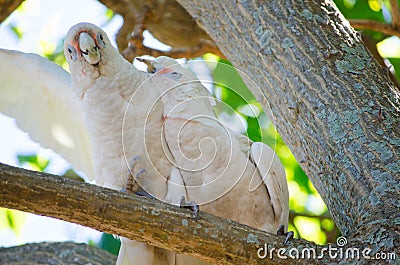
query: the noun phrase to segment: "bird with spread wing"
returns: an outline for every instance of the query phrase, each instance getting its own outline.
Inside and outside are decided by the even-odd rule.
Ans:
[[[79,23],[71,28],[67,34],[64,45],[64,51],[70,70],[70,75],[60,67],[37,55],[0,49],[0,111],[16,119],[18,126],[29,133],[32,138],[44,147],[53,149],[70,162],[75,169],[82,171],[90,178],[94,177],[96,184],[118,190],[123,190],[152,197],[172,204],[184,206],[200,206],[201,210],[275,234],[281,226],[288,227],[288,190],[284,170],[279,159],[271,148],[262,143],[250,141],[247,137],[233,131],[222,124],[214,113],[213,98],[192,72],[169,57],[159,57],[149,63],[151,72],[140,71],[122,57],[111,44],[106,34],[97,26],[87,23]],[[122,244],[117,264],[208,264],[194,257],[174,253],[135,241],[122,238]]]

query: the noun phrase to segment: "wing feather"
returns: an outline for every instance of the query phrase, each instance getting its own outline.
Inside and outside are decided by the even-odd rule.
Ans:
[[[268,146],[260,142],[256,142],[251,145],[250,151],[250,155],[255,164],[264,184],[268,191],[275,215],[275,221],[277,225],[284,225],[287,229],[288,219],[288,203],[289,197],[286,177],[284,168],[275,152]]]
[[[18,126],[29,134],[32,139],[43,147],[51,149],[69,161],[74,168],[85,173],[91,180],[94,176],[93,171],[92,147],[87,128],[83,120],[82,104],[73,93],[70,75],[59,66],[38,55],[0,49],[0,112],[15,119]]]

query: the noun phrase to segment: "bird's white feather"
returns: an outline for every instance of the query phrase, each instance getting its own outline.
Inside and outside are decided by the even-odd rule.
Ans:
[[[251,186],[254,182],[262,181],[268,191],[269,198],[274,212],[276,226],[283,225],[287,228],[289,210],[288,205],[289,196],[288,192],[287,181],[285,175],[285,171],[278,157],[270,147],[260,142],[256,142],[251,145],[250,152],[250,156],[255,164],[261,178],[261,179],[251,181],[249,189],[254,190]]]
[[[34,141],[39,143],[42,147],[51,149],[62,156],[77,170],[84,172],[88,178],[93,179],[93,159],[91,143],[86,125],[83,121],[82,105],[74,94],[71,88],[71,79],[69,73],[56,64],[38,55],[0,49],[0,112],[15,119],[18,127],[27,132]]]
[[[185,184],[186,194],[190,199],[202,204],[206,202],[205,198],[211,200],[209,205],[218,205],[214,200],[218,198],[222,202],[235,201],[237,206],[232,207],[233,211],[229,210],[226,202],[227,209],[214,210],[219,206],[214,207],[210,206],[210,212],[271,232],[276,232],[280,225],[287,227],[288,217],[288,191],[284,168],[273,150],[263,143],[254,143],[247,137],[232,131],[222,125],[218,120],[214,112],[210,94],[189,69],[183,67],[170,58],[166,57],[155,58],[153,66],[158,71],[153,77],[161,96],[160,97],[163,103],[165,120],[163,127],[166,143],[176,164],[182,168],[181,175]],[[251,208],[255,205],[260,209],[255,215]],[[200,189],[186,187],[199,184]],[[169,194],[169,198],[176,197],[180,194]],[[214,185],[207,185],[207,179],[212,181]],[[194,172],[205,165],[204,170]],[[246,205],[242,210],[241,205]],[[209,207],[205,205],[203,209]]]

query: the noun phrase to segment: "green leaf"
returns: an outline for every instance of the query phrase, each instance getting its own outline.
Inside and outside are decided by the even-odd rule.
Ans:
[[[221,92],[221,100],[222,100],[234,109],[236,109],[239,107],[255,101],[255,99],[251,92],[248,89],[234,67],[228,61],[224,60],[220,60],[212,73],[214,81]],[[214,90],[214,95],[216,94]]]
[[[246,121],[247,121],[248,126],[247,131],[247,136],[253,141],[259,142],[263,140],[261,135],[261,131],[259,122],[257,118],[247,117]]]
[[[335,227],[335,223],[333,222],[334,221],[328,218],[326,218],[321,221],[321,227],[326,231],[332,231]]]
[[[69,170],[66,170],[62,176],[66,178],[67,178],[78,181],[83,182],[85,182],[85,180],[73,170],[71,169],[67,169]]]
[[[300,185],[301,189],[308,193],[311,193],[311,189],[309,185],[309,180],[307,176],[297,162],[296,160],[296,163],[292,163],[292,164],[294,167],[294,180]]]
[[[120,240],[116,239],[113,235],[105,233],[103,233],[101,238],[97,246],[115,255],[118,255],[121,243]]]
[[[47,159],[39,156],[36,154],[32,154],[30,155],[17,155],[17,158],[20,165],[27,165],[32,168],[32,169],[37,171],[42,172],[46,169],[50,162],[51,161]]]
[[[21,40],[23,36],[23,32],[21,28],[13,24],[9,24],[8,26],[10,29],[15,35],[19,40]]]
[[[312,241],[318,244],[325,244],[326,240],[326,234],[322,231],[320,229],[320,222],[318,218],[307,217],[303,216],[296,216],[293,222],[300,234],[301,238],[305,239],[306,240]]]
[[[13,230],[17,235],[20,233],[21,229],[25,223],[27,213],[15,210],[8,209],[4,208],[0,208],[0,229],[6,229],[8,228]]]

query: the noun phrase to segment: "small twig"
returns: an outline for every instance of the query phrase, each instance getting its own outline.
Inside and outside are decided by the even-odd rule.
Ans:
[[[312,218],[316,218],[320,220],[327,219],[331,219],[332,221],[332,217],[329,212],[325,212],[325,213],[319,216],[311,214],[303,213],[299,213],[294,211],[290,211],[289,216],[289,220],[293,221],[294,218],[298,216]]]
[[[400,14],[399,9],[398,0],[390,0],[391,11],[392,23],[392,24],[395,29],[399,29],[400,27]]]
[[[200,42],[197,46],[191,47],[172,48],[170,51],[162,51],[154,49],[141,45],[131,45],[124,50],[122,54],[128,61],[132,61],[135,57],[145,55],[149,55],[155,57],[162,56],[166,56],[174,58],[192,58],[196,57],[201,56],[208,52],[213,53],[220,57],[225,58],[225,56],[221,53],[216,45],[210,41],[205,40]]]
[[[135,13],[135,20],[136,22],[130,38],[128,47],[124,49],[121,53],[127,60],[132,62],[134,58],[140,56],[145,55],[149,55],[154,57],[163,56],[168,56],[174,58],[192,58],[200,56],[208,52],[213,53],[221,57],[225,57],[221,53],[217,47],[212,41],[208,40],[199,40],[198,46],[190,47],[181,47],[173,48],[169,51],[162,51],[150,48],[143,45],[143,32],[146,28],[146,22],[150,19],[149,8],[147,5],[143,5],[140,11]]]
[[[400,37],[400,32],[398,29],[391,25],[380,22],[368,20],[352,19],[348,21],[350,22],[350,23],[354,28],[361,29],[367,29],[376,31],[381,32],[385,34]]]
[[[135,17],[136,23],[133,30],[131,34],[131,38],[129,41],[129,46],[139,47],[139,48],[143,47],[143,40],[144,40],[143,36],[143,32],[145,29],[145,23],[149,11],[149,7],[147,5],[143,5],[140,11],[141,12],[136,13]]]

